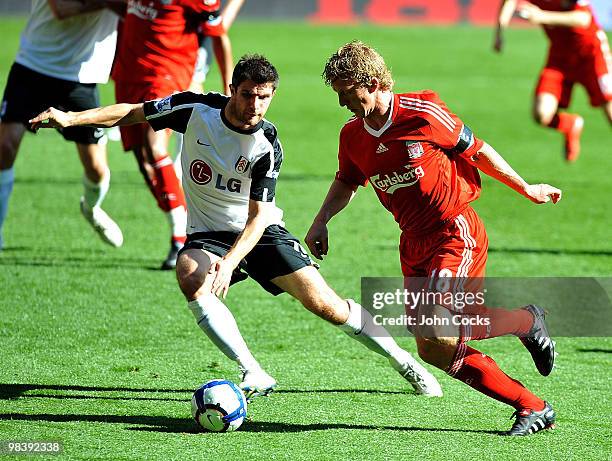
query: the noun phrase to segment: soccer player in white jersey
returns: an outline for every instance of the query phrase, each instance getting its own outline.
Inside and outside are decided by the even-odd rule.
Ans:
[[[178,258],[177,275],[179,285],[199,326],[226,356],[237,363],[243,373],[242,387],[250,397],[271,392],[277,382],[265,372],[249,350],[230,311],[223,302],[230,284],[250,276],[274,296],[285,291],[300,301],[307,309],[335,325],[351,337],[388,359],[393,367],[412,384],[417,393],[439,397],[443,394],[437,380],[407,352],[400,348],[383,328],[375,324],[370,314],[354,301],[341,299],[326,283],[296,238],[283,227],[282,212],[275,204],[275,188],[283,154],[275,126],[264,118],[278,85],[278,72],[267,59],[259,55],[241,57],[233,72],[230,97],[215,93],[202,95],[186,92],[139,104],[121,104],[80,112],[62,112],[52,107],[31,120],[32,128],[80,126],[84,125],[102,127],[147,122],[156,130],[170,128],[185,135],[182,156],[184,189],[188,208],[187,241]]]
[[[27,25],[22,33],[20,47],[9,75],[0,110],[0,251],[3,247],[2,230],[14,181],[14,164],[19,148],[30,118],[48,106],[55,106],[67,110],[83,110],[99,106],[99,100],[96,83],[107,83],[115,51],[118,15],[103,7],[104,2],[97,0],[68,1],[64,0],[32,0],[31,11]],[[122,232],[115,222],[102,210],[101,205],[109,188],[110,172],[107,163],[104,131],[89,127],[58,129],[64,138],[75,143],[84,169],[83,183],[84,191],[80,205],[82,214],[106,243],[119,248],[123,242]]]

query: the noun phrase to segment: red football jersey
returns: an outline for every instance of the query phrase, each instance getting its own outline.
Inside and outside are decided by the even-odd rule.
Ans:
[[[577,53],[590,55],[593,51],[594,47],[599,49],[600,43],[597,34],[601,29],[596,20],[592,9],[588,0],[530,0],[530,2],[543,10],[559,12],[568,11],[586,11],[590,13],[592,18],[590,25],[586,28],[577,27],[555,26],[543,26],[544,29],[551,43],[551,54],[570,55]]]
[[[129,0],[120,41],[118,45],[113,77],[115,81],[136,82],[152,82],[159,81],[172,82],[177,91],[188,88],[193,75],[197,55],[198,43],[197,32],[199,28],[205,35],[218,36],[224,32],[219,14],[220,0]]]
[[[378,132],[368,126],[363,119],[353,118],[343,127],[340,135],[339,158],[339,169],[335,177],[348,184],[364,186],[371,183],[380,201],[394,216],[405,236],[419,237],[438,230],[464,210],[470,202],[478,198],[481,188],[480,177],[476,168],[468,161],[482,146],[484,142],[474,137],[471,131],[457,116],[450,112],[434,91],[425,91],[415,93],[395,94],[387,123]]]

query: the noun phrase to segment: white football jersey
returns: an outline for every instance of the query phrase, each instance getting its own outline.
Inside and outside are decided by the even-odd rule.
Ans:
[[[27,24],[21,35],[20,47],[15,62],[39,73],[56,78],[81,83],[104,83],[108,81],[116,48],[118,16],[107,8],[88,13],[78,15],[61,20],[55,18],[47,0],[32,0],[31,11]]]
[[[283,155],[275,126],[264,119],[251,130],[246,131],[235,128],[226,119],[222,111],[230,98],[217,93],[199,94],[184,91],[160,100],[149,101],[144,104],[144,112],[147,120],[154,130],[168,128],[184,134],[181,160],[183,175],[182,184],[186,198],[188,216],[187,233],[218,231],[241,232],[247,222],[249,199],[275,203],[275,189]],[[272,224],[284,225],[281,210],[274,205]]]

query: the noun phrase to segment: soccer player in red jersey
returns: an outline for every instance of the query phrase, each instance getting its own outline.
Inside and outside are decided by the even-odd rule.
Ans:
[[[602,107],[610,123],[612,123],[612,58],[606,34],[598,25],[588,0],[534,0],[530,2],[514,0],[503,0],[500,8],[494,43],[494,51],[501,52],[503,44],[503,29],[507,27],[515,11],[522,17],[534,24],[541,25],[549,38],[550,44],[547,61],[540,75],[535,94],[533,114],[537,123],[559,131],[565,136],[565,159],[571,163],[578,158],[580,151],[580,137],[584,122],[581,115],[558,111],[569,107],[573,85],[578,82],[587,89],[592,107]]]
[[[232,55],[229,40],[223,28],[219,0],[129,0],[121,34],[113,74],[116,85],[116,100],[120,103],[138,103],[170,95],[188,89],[193,75],[198,49],[198,31],[211,37],[215,54],[219,63],[225,91],[228,92],[232,69]],[[138,162],[139,168],[160,208],[168,217],[172,232],[170,252],[160,268],[171,269],[175,268],[178,251],[184,244],[186,237],[186,208],[184,195],[168,152],[170,130],[155,132],[146,124],[121,127],[121,135],[124,149],[133,151]]]
[[[349,204],[358,187],[371,183],[382,205],[393,214],[401,229],[400,256],[403,275],[408,282],[413,276],[435,280],[445,276],[474,279],[484,277],[488,243],[483,223],[469,204],[480,195],[481,185],[478,169],[500,181],[535,203],[557,202],[561,197],[561,190],[546,184],[527,184],[491,146],[474,136],[471,130],[432,91],[398,94],[392,93],[393,79],[383,59],[375,50],[357,41],[343,45],[328,61],[322,76],[337,94],[340,106],[347,107],[354,115],[340,131],[339,168],[328,194],[305,239],[314,256],[320,259],[328,252],[327,222]],[[554,343],[547,334],[543,308],[531,305],[517,310],[490,309],[489,315],[492,320],[490,327],[459,328],[454,337],[428,332],[418,326],[414,331],[420,357],[484,394],[515,407],[517,419],[508,435],[525,435],[553,426],[555,416],[552,407],[502,371],[491,358],[468,346],[466,341],[510,334],[526,336],[521,339],[531,354],[541,374],[550,374],[554,363]],[[441,306],[421,305],[417,314],[443,318],[451,312]]]

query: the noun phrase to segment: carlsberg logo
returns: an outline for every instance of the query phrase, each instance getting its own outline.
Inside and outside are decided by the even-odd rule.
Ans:
[[[404,166],[408,171],[397,173],[399,172],[393,172],[390,174],[370,176],[370,181],[374,187],[383,192],[391,194],[397,189],[414,185],[417,181],[425,175],[423,168],[421,166],[413,168],[408,165]]]

